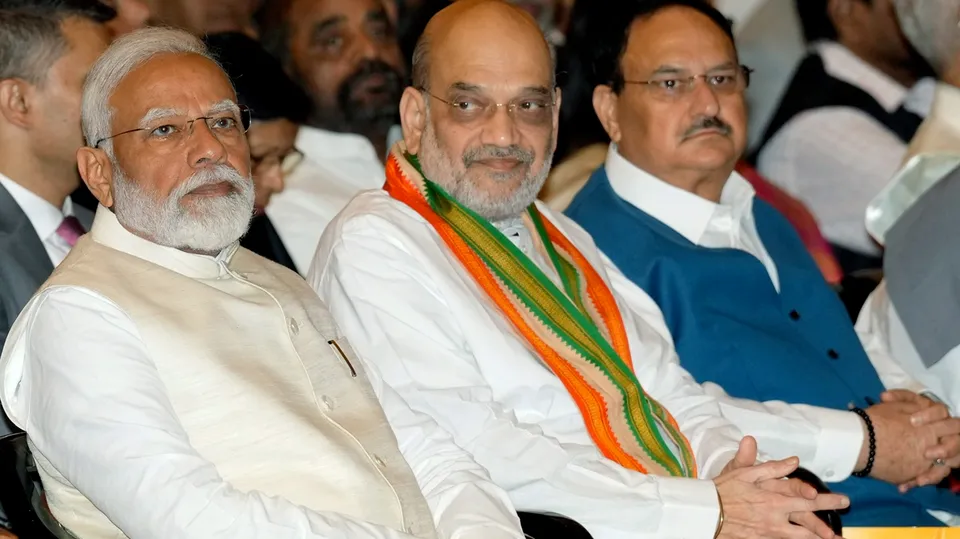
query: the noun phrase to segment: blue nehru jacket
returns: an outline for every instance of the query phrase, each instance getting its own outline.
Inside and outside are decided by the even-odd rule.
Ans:
[[[753,199],[753,215],[762,243],[777,267],[781,291],[776,290],[762,261],[740,249],[700,247],[665,224],[619,197],[609,182],[605,168],[599,168],[567,209],[565,213],[589,232],[603,252],[660,306],[683,366],[701,383],[712,382],[722,386],[730,396],[763,402],[775,400],[845,410],[852,404],[864,409],[877,400],[884,389],[853,328],[841,301],[827,283],[789,222],[779,212],[761,200]],[[960,496],[928,486],[901,495],[895,486],[876,479],[851,477],[831,487],[851,497],[851,511],[843,517],[846,526],[942,526],[942,522],[930,515],[927,510],[940,510],[960,515]]]

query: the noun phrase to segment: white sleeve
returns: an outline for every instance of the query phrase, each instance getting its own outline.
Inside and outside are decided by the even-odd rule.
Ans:
[[[322,260],[318,259],[309,278],[364,361],[374,362],[385,378],[413,407],[432,416],[482,465],[488,469],[495,483],[507,490],[518,510],[563,515],[580,523],[596,537],[607,539],[669,539],[713,537],[719,512],[716,490],[711,481],[648,476],[622,467],[603,457],[595,446],[564,443],[544,434],[537,424],[522,421],[507,404],[500,403],[485,378],[483,366],[457,333],[456,313],[438,293],[416,258],[371,226],[364,232],[341,234]]]
[[[865,230],[864,213],[869,203],[888,183],[898,169],[906,151],[906,145],[876,120],[855,109],[832,107],[805,112],[795,117],[782,128],[761,152],[758,159],[758,172],[806,204],[817,219],[824,235],[829,241],[860,252],[878,254],[879,249]]]
[[[885,388],[890,389],[905,389],[920,393],[930,393],[927,387],[906,372],[891,352],[889,329],[889,314],[890,304],[886,289],[886,284],[884,280],[871,294],[862,307],[855,326],[856,331],[873,366],[877,372]]]
[[[78,288],[54,288],[33,302],[24,314],[26,326],[9,353],[24,357],[19,378],[11,381],[18,369],[6,363],[4,377],[4,402],[16,423],[27,431],[36,448],[72,484],[128,536],[147,539],[413,539],[409,535],[334,513],[317,512],[257,491],[241,492],[222,479],[214,465],[195,452],[166,394],[165,387],[131,319],[115,305],[97,294]],[[13,393],[5,390],[19,384]]]
[[[376,368],[368,363],[364,365],[364,371],[375,390],[397,439],[402,453],[415,475],[433,514],[439,537],[443,539],[523,539],[519,519],[506,493],[490,481],[488,473],[465,451],[454,443],[452,437],[427,415],[414,411],[397,392],[385,384]]]
[[[719,386],[710,382],[702,384],[702,389],[719,407],[720,414],[743,432],[756,438],[763,458],[780,459],[797,456],[803,466],[826,481],[834,482],[843,480],[854,470],[863,441],[863,426],[858,416],[849,412],[798,404],[790,404],[778,401],[759,402],[731,397]],[[662,313],[650,296],[612,267],[608,272],[618,292],[634,313],[643,318],[645,325],[660,335],[672,351],[674,347],[670,332]],[[678,359],[669,363],[677,363],[676,370],[680,370]],[[668,404],[666,397],[656,396]],[[684,370],[682,376],[691,377]],[[672,412],[677,407],[668,407]]]

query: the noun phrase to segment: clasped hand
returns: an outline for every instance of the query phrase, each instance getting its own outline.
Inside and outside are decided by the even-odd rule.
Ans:
[[[815,511],[842,509],[849,506],[849,500],[844,496],[836,494],[819,494],[815,488],[797,479],[783,479],[798,467],[799,461],[794,457],[782,460],[756,464],[757,454],[756,441],[751,437],[745,437],[741,442],[737,454],[714,481],[724,510],[724,521],[718,536],[725,539],[832,539],[837,537],[830,528],[815,515]]]
[[[889,390],[881,396],[881,403],[872,406],[866,410],[874,425],[877,449],[873,470],[871,476],[897,485],[902,493],[915,487],[937,484],[947,476],[952,468],[960,466],[960,419],[950,417],[947,407],[908,390]],[[865,452],[862,452],[858,469],[863,467]]]

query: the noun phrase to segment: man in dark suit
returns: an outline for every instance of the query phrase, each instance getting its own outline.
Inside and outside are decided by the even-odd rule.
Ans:
[[[67,196],[79,185],[75,154],[83,142],[80,126],[80,96],[87,71],[108,45],[109,35],[102,23],[113,16],[113,10],[91,0],[50,0],[16,1],[6,0],[0,4],[0,49],[5,53],[0,59],[0,348],[4,344],[11,325],[24,305],[67,253],[72,245],[92,222],[92,213],[71,204]],[[0,436],[10,431],[4,417],[0,417]]]

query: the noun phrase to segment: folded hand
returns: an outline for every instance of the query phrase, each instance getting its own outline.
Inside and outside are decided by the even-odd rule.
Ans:
[[[832,539],[836,536],[828,526],[814,515],[815,511],[841,509],[849,506],[849,501],[845,496],[834,494],[819,494],[813,487],[798,480],[783,478],[798,468],[799,462],[796,458],[755,464],[757,455],[756,440],[746,436],[741,442],[737,455],[715,480],[725,516],[720,536],[725,539],[757,539],[762,538],[785,539]]]

